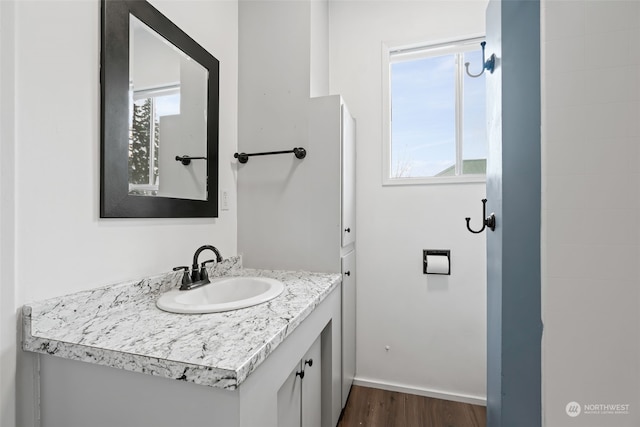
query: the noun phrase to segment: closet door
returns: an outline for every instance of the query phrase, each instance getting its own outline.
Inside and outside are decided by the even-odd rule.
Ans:
[[[342,104],[341,109],[341,148],[342,152],[341,171],[342,180],[341,209],[342,233],[342,247],[345,247],[355,242],[355,176],[356,158],[355,143],[356,139],[355,122],[346,105]]]

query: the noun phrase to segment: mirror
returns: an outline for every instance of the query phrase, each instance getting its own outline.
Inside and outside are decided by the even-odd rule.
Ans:
[[[206,95],[208,73],[206,69],[135,17],[130,14],[129,71],[130,75],[129,106],[131,121],[128,164],[129,174],[129,194],[199,200],[207,200],[206,177],[206,162],[197,160],[206,160]]]
[[[102,0],[101,96],[101,217],[217,217],[218,167],[218,116],[219,64],[217,60],[146,1]]]

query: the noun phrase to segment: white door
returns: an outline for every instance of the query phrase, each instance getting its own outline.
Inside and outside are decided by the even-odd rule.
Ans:
[[[341,205],[342,233],[342,247],[345,247],[355,242],[355,177],[356,157],[355,144],[356,138],[355,121],[349,112],[347,106],[343,104],[341,110],[341,138],[342,160],[341,164],[342,186]]]

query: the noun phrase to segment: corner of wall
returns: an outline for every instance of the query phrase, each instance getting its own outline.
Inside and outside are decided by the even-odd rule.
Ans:
[[[0,6],[0,201],[0,272],[0,427],[16,426],[16,369],[18,348],[16,331],[19,325],[16,313],[15,260],[15,89],[15,1],[1,1]]]

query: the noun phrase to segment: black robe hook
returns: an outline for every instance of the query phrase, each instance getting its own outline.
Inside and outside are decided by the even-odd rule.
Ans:
[[[496,218],[493,212],[489,217],[485,217],[486,215],[486,205],[487,199],[482,199],[483,207],[483,213],[482,215],[484,219],[482,227],[479,231],[475,231],[470,228],[470,217],[465,217],[467,228],[471,233],[477,234],[483,232],[487,226],[493,231],[495,230],[496,222]]]
[[[485,50],[486,42],[481,42],[482,54],[482,68],[480,73],[476,74],[471,74],[469,71],[469,67],[470,63],[468,62],[464,63],[467,75],[472,78],[480,77],[486,69],[491,73],[493,73],[495,67],[496,59],[496,55],[492,54],[489,59],[485,60]]]

